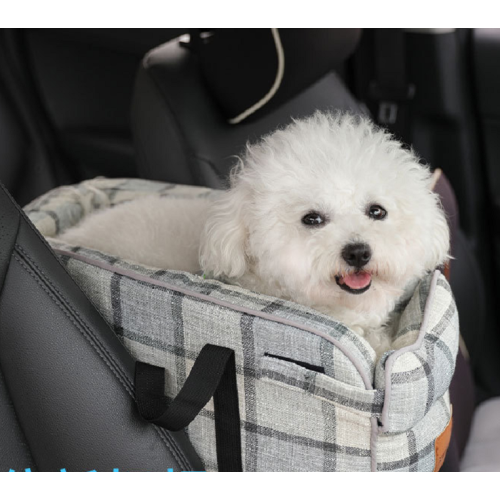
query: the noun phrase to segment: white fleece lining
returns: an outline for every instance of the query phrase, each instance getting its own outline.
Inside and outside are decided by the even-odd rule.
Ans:
[[[284,53],[278,29],[276,28],[271,28],[278,59],[277,71],[275,80],[271,88],[265,96],[260,100],[236,117],[228,120],[230,124],[237,124],[262,107],[275,95],[281,84],[284,75],[285,59]]]

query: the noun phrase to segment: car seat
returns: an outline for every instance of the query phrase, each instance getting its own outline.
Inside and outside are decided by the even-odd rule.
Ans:
[[[235,161],[235,156],[244,148],[246,143],[289,123],[292,119],[311,114],[316,109],[341,109],[363,114],[363,109],[346,88],[340,77],[330,69],[340,65],[354,49],[359,38],[360,29],[279,29],[279,47],[268,29],[220,29],[202,37],[196,32],[189,43],[183,43],[181,38],[154,49],[146,55],[138,72],[132,106],[132,126],[140,177],[169,182],[221,187]],[[253,106],[252,100],[255,86],[266,94],[277,80],[281,81],[272,98],[234,125],[229,121]],[[282,47],[284,71],[281,80],[279,74],[279,48]]]
[[[202,465],[183,431],[172,433],[147,423],[140,417],[133,395],[134,362],[104,320],[69,276],[45,241],[34,228],[4,188],[0,186],[0,423],[0,470],[67,471],[107,471],[120,470],[129,471],[204,470]]]

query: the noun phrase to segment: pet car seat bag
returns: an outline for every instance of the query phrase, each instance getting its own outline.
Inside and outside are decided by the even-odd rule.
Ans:
[[[29,216],[60,257],[68,271],[114,330],[129,352],[140,362],[165,369],[165,399],[158,394],[158,376],[148,397],[167,413],[182,394],[194,390],[189,378],[200,367],[200,355],[208,345],[224,348],[234,353],[241,451],[241,469],[245,471],[437,471],[446,451],[451,425],[451,409],[448,390],[454,370],[458,346],[458,314],[448,282],[439,271],[425,276],[401,313],[397,336],[403,348],[387,352],[376,362],[374,350],[366,341],[332,318],[304,306],[184,272],[156,269],[130,263],[88,248],[71,247],[56,238],[60,233],[76,224],[93,211],[145,196],[157,196],[178,198],[217,197],[219,192],[208,188],[129,179],[95,179],[76,186],[59,188],[32,202],[26,209]],[[220,434],[217,430],[217,404],[207,391],[204,396],[208,400],[186,427],[189,438],[208,471],[221,470]]]

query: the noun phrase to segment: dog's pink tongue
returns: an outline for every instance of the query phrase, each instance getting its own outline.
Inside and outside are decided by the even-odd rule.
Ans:
[[[369,273],[362,271],[354,274],[350,274],[343,277],[344,282],[349,288],[356,289],[362,289],[366,287],[370,284],[371,280],[371,276]]]

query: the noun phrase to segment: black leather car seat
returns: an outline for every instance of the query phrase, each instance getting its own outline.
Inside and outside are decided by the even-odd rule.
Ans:
[[[331,70],[342,63],[354,49],[360,35],[359,29],[292,29],[278,30],[284,54],[284,75],[274,96],[256,111],[237,123],[232,125],[233,113],[239,114],[260,98],[253,89],[258,86],[264,94],[273,86],[278,70],[277,47],[270,30],[262,29],[233,30],[221,29],[197,42],[195,37],[189,44],[184,44],[178,39],[160,46],[146,55],[138,72],[132,106],[132,127],[140,176],[168,182],[221,187],[235,161],[235,156],[244,148],[247,141],[255,141],[265,134],[289,123],[292,119],[311,114],[316,109],[341,109],[363,114],[363,109],[346,88],[339,75]],[[224,85],[227,79],[234,87],[231,93]]]
[[[0,150],[1,154],[0,171],[0,179],[9,191],[19,203],[24,204],[59,185],[74,182],[74,178],[68,172],[68,163],[61,153],[54,136],[53,131],[36,93],[26,78],[26,68],[15,59],[16,49],[11,35],[13,30],[1,29],[0,34]]]
[[[69,276],[57,258],[4,188],[0,184],[0,470],[66,471],[168,471],[201,471],[203,466],[183,431],[172,433],[148,423],[140,417],[133,395],[134,361],[93,306]]]

